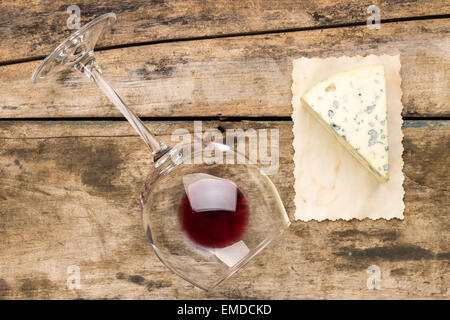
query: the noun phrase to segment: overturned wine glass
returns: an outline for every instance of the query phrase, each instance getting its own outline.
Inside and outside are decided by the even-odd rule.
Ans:
[[[159,258],[170,270],[199,288],[210,290],[231,276],[245,265],[288,227],[290,223],[284,207],[277,191],[270,179],[256,166],[246,161],[219,161],[225,157],[229,159],[244,159],[245,155],[238,153],[228,146],[217,142],[202,144],[202,150],[197,150],[189,144],[177,146],[172,148],[157,140],[134,113],[130,111],[123,101],[102,76],[93,51],[97,41],[105,29],[116,21],[116,16],[113,12],[98,17],[78,30],[56,48],[40,65],[35,71],[31,79],[33,83],[58,73],[73,68],[81,72],[94,82],[121,112],[144,141],[152,153],[153,163],[140,194],[140,201],[144,230],[154,251]],[[198,164],[191,164],[191,158],[203,160]]]

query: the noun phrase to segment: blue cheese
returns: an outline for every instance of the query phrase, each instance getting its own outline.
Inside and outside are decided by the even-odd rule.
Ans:
[[[320,123],[326,127],[347,150],[382,183],[388,182],[389,178],[388,136],[387,121],[386,90],[384,71],[383,65],[374,65],[359,68],[336,74],[319,83],[307,92],[302,98],[302,103]]]

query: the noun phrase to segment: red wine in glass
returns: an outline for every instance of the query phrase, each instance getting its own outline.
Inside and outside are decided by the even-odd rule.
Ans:
[[[212,248],[223,248],[229,246],[242,239],[247,228],[249,211],[247,201],[241,191],[237,188],[237,197],[235,211],[213,210],[197,212],[192,209],[188,196],[184,193],[180,206],[179,213],[179,217],[182,228],[191,241],[201,246]]]

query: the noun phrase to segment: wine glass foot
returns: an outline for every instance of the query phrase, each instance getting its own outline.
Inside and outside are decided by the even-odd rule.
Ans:
[[[78,64],[78,63],[88,61],[93,59],[93,53],[95,45],[105,29],[111,25],[116,21],[116,15],[113,13],[108,13],[98,17],[85,25],[60,44],[51,54],[46,57],[33,74],[31,80],[34,83],[47,77],[52,76],[58,73],[72,68]]]

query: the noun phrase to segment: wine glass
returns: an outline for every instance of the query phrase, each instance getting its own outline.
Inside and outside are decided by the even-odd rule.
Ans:
[[[203,143],[201,150],[192,149],[192,145],[178,145],[172,148],[157,140],[134,113],[129,109],[115,91],[105,80],[94,56],[95,44],[106,28],[116,21],[116,15],[112,12],[96,18],[78,30],[56,48],[40,65],[35,71],[31,79],[33,83],[72,68],[81,72],[94,82],[121,112],[140,136],[151,152],[153,159],[153,164],[143,186],[140,196],[141,213],[145,232],[154,251],[161,261],[172,271],[194,285],[205,290],[210,290],[231,276],[245,265],[288,227],[290,223],[283,204],[275,187],[269,178],[255,165],[249,163],[222,161],[225,156],[229,159],[245,156],[236,152],[229,146],[215,142]],[[191,164],[190,159],[202,158],[201,164]]]

